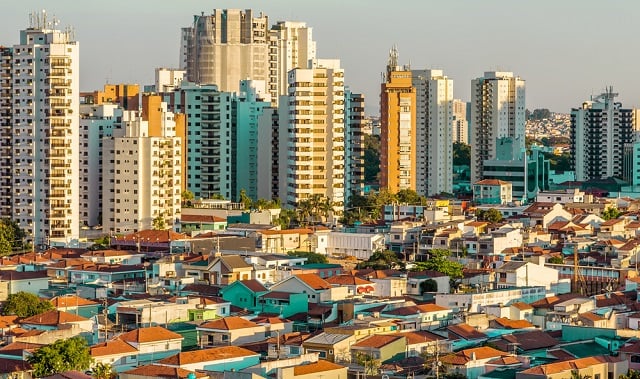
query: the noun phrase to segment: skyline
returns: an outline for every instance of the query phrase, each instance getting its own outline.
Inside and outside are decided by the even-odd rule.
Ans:
[[[581,1],[572,0],[556,3],[549,0],[535,1],[536,9],[528,9],[527,5],[506,0],[492,0],[480,2],[456,1],[404,1],[397,7],[360,0],[341,2],[334,0],[305,4],[288,0],[274,0],[269,2],[220,0],[216,2],[189,0],[173,3],[160,3],[144,0],[126,3],[121,0],[88,5],[71,0],[47,1],[29,0],[6,4],[0,27],[0,45],[10,46],[18,43],[19,31],[28,27],[29,13],[43,9],[60,20],[59,28],[72,26],[80,46],[80,87],[82,91],[97,90],[107,83],[127,83],[152,84],[155,67],[178,67],[180,28],[190,25],[195,14],[209,13],[215,8],[249,8],[266,13],[271,24],[281,20],[305,22],[312,27],[319,58],[339,58],[345,70],[345,82],[353,91],[365,94],[368,115],[377,115],[381,80],[390,49],[394,44],[399,48],[400,64],[411,64],[411,69],[440,68],[454,83],[454,96],[469,102],[471,80],[490,70],[512,71],[527,82],[527,109],[547,108],[555,112],[566,113],[611,85],[620,95],[617,99],[627,108],[640,106],[640,77],[631,62],[640,60],[640,52],[632,47],[634,32],[632,14],[640,9],[640,3]],[[389,27],[379,27],[386,22]]]

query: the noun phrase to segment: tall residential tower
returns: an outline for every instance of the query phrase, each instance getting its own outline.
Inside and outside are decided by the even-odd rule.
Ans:
[[[496,145],[498,140],[504,137],[512,137],[520,150],[524,151],[525,145],[525,127],[526,123],[525,108],[525,81],[509,72],[497,72],[485,72],[483,77],[472,80],[471,87],[471,113],[472,125],[471,148],[471,182],[474,183],[482,178],[484,160],[496,159]]]
[[[380,186],[387,189],[394,194],[403,189],[416,189],[416,94],[416,90],[412,84],[412,73],[408,67],[399,67],[398,62],[398,50],[394,47],[390,52],[389,59],[381,88],[380,103],[381,143],[380,166]]]

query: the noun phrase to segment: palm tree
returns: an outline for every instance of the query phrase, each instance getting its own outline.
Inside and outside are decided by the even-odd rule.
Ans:
[[[640,379],[640,371],[636,370],[629,370],[627,374],[625,376],[624,374],[619,376],[619,379]]]
[[[101,362],[99,362],[92,369],[94,377],[97,379],[110,379],[115,378],[116,374],[113,368],[110,364],[106,364]]]

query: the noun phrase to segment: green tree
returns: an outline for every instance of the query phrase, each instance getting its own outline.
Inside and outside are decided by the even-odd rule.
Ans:
[[[61,339],[49,345],[44,346],[35,351],[27,360],[33,367],[34,371],[33,373],[35,377],[40,377],[47,376],[71,370],[85,371],[92,365],[92,359],[87,342],[83,337],[74,337],[69,339]]]
[[[619,379],[640,379],[640,371],[630,369],[626,375],[623,375],[625,374],[619,376]]]
[[[239,202],[243,204],[245,210],[247,210],[251,208],[253,202],[252,200],[247,194],[245,189],[241,189],[240,191],[239,198]]]
[[[9,255],[15,250],[21,250],[25,248],[24,241],[26,237],[26,233],[22,230],[16,222],[9,219],[2,219],[0,222],[0,256]]]
[[[548,259],[548,263],[557,264],[562,264],[564,263],[564,259],[560,256],[554,256]]]
[[[412,205],[421,204],[426,200],[419,195],[418,195],[416,191],[409,189],[403,189],[397,192],[396,195],[398,202]]]
[[[374,252],[367,261],[361,262],[356,266],[361,269],[367,268],[380,269],[402,268],[403,264],[398,257],[395,252],[388,250],[383,250]]]
[[[188,190],[184,190],[181,195],[182,201],[182,205],[186,207],[190,207],[192,206],[192,202],[195,198],[194,193]]]
[[[470,145],[460,142],[454,142],[453,147],[453,166],[471,166],[471,149]]]
[[[432,249],[429,253],[429,260],[422,262],[415,262],[415,267],[411,270],[415,271],[430,270],[439,272],[448,276],[453,280],[462,278],[463,274],[463,265],[457,262],[450,260],[451,252],[446,249]]]
[[[608,220],[615,219],[621,216],[622,212],[615,207],[609,207],[602,212],[602,217],[604,220]]]
[[[380,368],[381,362],[380,360],[376,359],[370,354],[363,352],[356,352],[355,357],[354,357],[357,364],[364,367],[364,371],[366,375],[374,375],[378,374],[378,369]]]
[[[98,361],[92,368],[94,378],[99,379],[112,379],[116,377],[116,373],[112,365],[103,363]]]
[[[282,209],[277,220],[274,222],[279,225],[280,225],[281,229],[284,230],[290,228],[291,224],[296,218],[296,211],[291,209]]]
[[[14,294],[10,294],[7,298],[2,307],[2,315],[15,315],[22,318],[36,315],[47,311],[53,309],[53,305],[48,301],[39,299],[36,295],[22,291]]]
[[[163,213],[162,213],[152,220],[152,228],[155,230],[166,230],[167,228]]]
[[[307,258],[307,263],[311,264],[318,263],[328,263],[328,260],[326,256],[312,252],[298,251],[294,251],[292,252],[288,252],[287,255],[302,258]]]
[[[496,223],[502,221],[503,217],[501,213],[497,210],[495,208],[491,208],[487,210],[476,210],[476,218],[481,221],[487,221],[492,223]]]
[[[365,135],[364,140],[364,181],[368,183],[374,182],[378,182],[378,177],[380,170],[380,137],[373,135]]]

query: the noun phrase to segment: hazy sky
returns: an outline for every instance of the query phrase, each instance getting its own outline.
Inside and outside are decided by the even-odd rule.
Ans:
[[[267,0],[263,1],[225,0],[116,0],[94,1],[70,0],[4,0],[0,10],[0,44],[12,45],[18,42],[20,29],[27,27],[29,12],[43,9],[60,19],[60,27],[71,25],[80,44],[81,90],[99,89],[106,81],[152,84],[155,67],[176,67],[178,63],[180,28],[191,24],[193,14],[210,13],[213,8],[252,8],[269,16],[271,23],[281,20],[304,21],[312,28],[319,58],[340,58],[345,71],[345,81],[353,91],[365,93],[368,113],[378,112],[380,74],[385,68],[390,47],[394,44],[398,46],[401,64],[411,63],[412,68],[439,68],[454,81],[455,98],[470,99],[470,79],[490,70],[512,71],[527,81],[527,108],[548,108],[557,112],[566,112],[611,84],[626,108],[640,106],[640,51],[636,42],[640,31],[640,1],[603,0],[398,0],[392,1],[370,0]]]

